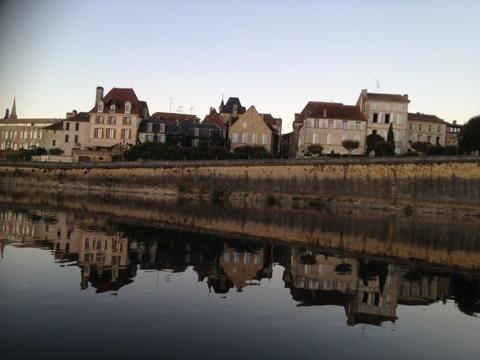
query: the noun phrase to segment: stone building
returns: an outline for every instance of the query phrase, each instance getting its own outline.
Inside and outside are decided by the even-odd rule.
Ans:
[[[149,115],[146,102],[139,100],[137,96],[132,88],[113,88],[104,96],[102,87],[97,87],[96,92],[95,106],[89,111],[90,119],[90,131],[89,140],[87,147],[92,150],[102,150],[111,151],[118,147],[125,148],[136,144],[138,128],[141,121]]]
[[[446,127],[445,144],[447,146],[458,146],[459,138],[460,133],[463,127],[463,125],[457,124],[456,120],[455,120],[451,123],[446,123]]]
[[[195,115],[187,114],[163,112],[157,112],[152,115],[147,117],[139,123],[138,140],[140,143],[151,142],[165,143],[167,139],[167,136],[180,136],[180,128],[186,123],[198,123],[199,119]]]
[[[367,130],[365,136],[374,133],[382,136],[386,141],[390,124],[393,124],[393,128],[396,154],[405,153],[408,148],[408,106],[410,101],[408,95],[390,94],[370,93],[365,89],[363,89],[358,99],[356,104],[364,115],[367,121]]]
[[[210,113],[204,118],[203,123],[206,124],[213,124],[218,126],[221,130],[222,134],[225,139],[227,139],[228,132],[228,128],[225,124],[223,119],[221,115],[212,107],[211,109],[210,107]]]
[[[347,154],[348,152],[342,145],[342,140],[355,140],[359,142],[359,147],[351,153],[356,154],[364,154],[366,131],[366,120],[359,107],[355,106],[345,105],[341,103],[315,102],[309,102],[299,115],[297,113],[295,122],[298,134],[298,140],[297,157],[302,157],[307,153],[309,145],[322,145],[324,153]]]
[[[229,129],[229,134],[230,150],[233,151],[237,148],[248,145],[253,146],[263,146],[269,153],[274,154],[277,150],[278,135],[275,131],[264,119],[257,111],[254,106],[250,106],[250,108],[242,115],[238,119]]]
[[[408,113],[408,142],[410,143],[421,142],[445,146],[446,130],[446,122],[434,115],[430,115],[416,112],[418,113]]]
[[[60,121],[60,119],[54,118],[18,118],[16,112],[16,101],[14,100],[10,114],[7,108],[4,119],[0,119],[0,151],[10,149],[14,150],[25,149],[33,147],[43,147],[44,129],[47,127]]]

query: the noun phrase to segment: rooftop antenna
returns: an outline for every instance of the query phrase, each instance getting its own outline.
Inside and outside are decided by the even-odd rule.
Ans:
[[[376,87],[377,91],[380,90],[380,81],[376,79],[374,79],[376,83]]]
[[[179,113],[183,113],[183,105],[179,105],[176,110],[178,114]]]
[[[193,107],[192,105],[189,109],[190,113],[193,114],[195,109],[194,105]]]
[[[172,97],[170,97],[169,100],[170,104],[170,108],[169,112],[172,112],[172,106],[175,101],[176,100]]]

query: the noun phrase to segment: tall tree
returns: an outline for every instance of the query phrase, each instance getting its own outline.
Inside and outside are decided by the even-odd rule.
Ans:
[[[464,126],[460,133],[459,138],[459,146],[460,152],[465,153],[471,153],[476,151],[480,151],[480,114],[471,118]]]
[[[393,123],[390,123],[390,124],[387,136],[387,141],[390,143],[394,144],[395,142],[394,138]]]

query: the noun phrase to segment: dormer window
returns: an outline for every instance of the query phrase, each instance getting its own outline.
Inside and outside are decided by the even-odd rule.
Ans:
[[[238,105],[234,104],[233,107],[233,112],[235,115],[238,111]]]
[[[104,105],[102,101],[99,101],[98,104],[98,112],[103,112],[104,108]]]
[[[111,103],[110,106],[110,111],[115,112],[116,110],[116,105],[115,103]]]
[[[131,111],[131,104],[128,100],[125,104],[125,113],[130,113]]]

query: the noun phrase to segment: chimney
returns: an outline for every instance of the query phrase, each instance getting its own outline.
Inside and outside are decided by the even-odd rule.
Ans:
[[[103,94],[104,90],[103,87],[99,86],[97,86],[96,90],[96,94],[95,105],[97,105],[99,101],[103,98]]]
[[[457,123],[457,121],[455,120],[453,120],[453,125],[456,125]],[[8,114],[8,110],[7,108],[7,112]]]
[[[326,118],[327,116],[327,109],[324,108],[323,111],[323,117]]]
[[[8,119],[9,117],[9,110],[8,107],[5,111],[5,115],[4,119]]]
[[[214,109],[215,111],[214,107],[210,107],[210,113],[213,113]]]

